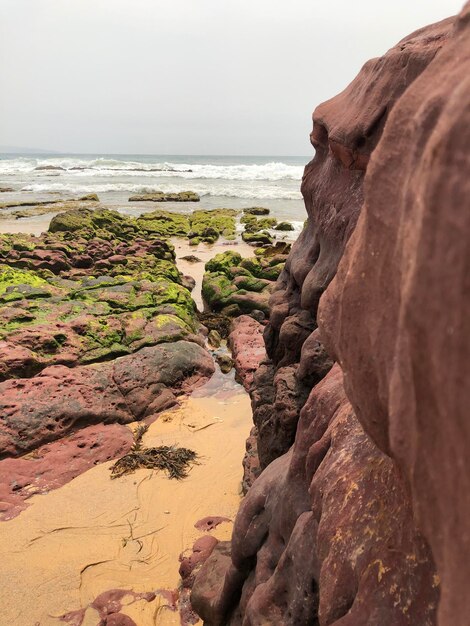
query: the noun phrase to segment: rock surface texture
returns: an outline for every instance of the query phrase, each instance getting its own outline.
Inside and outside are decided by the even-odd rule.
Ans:
[[[264,624],[337,626],[465,626],[470,611],[468,593],[470,534],[468,530],[470,465],[470,424],[465,414],[470,401],[464,370],[470,356],[468,317],[470,261],[468,247],[470,224],[470,7],[468,3],[460,15],[411,34],[381,58],[368,62],[345,92],[315,110],[312,140],[317,155],[306,167],[302,186],[309,222],[292,250],[271,298],[271,316],[264,336],[270,360],[258,367],[251,389],[257,447],[262,474],[253,480],[236,519],[231,544],[218,544],[197,575],[192,594],[192,605],[209,626],[226,624],[249,626]]]
[[[3,478],[0,500],[0,518],[11,518],[27,505],[22,502],[35,493],[43,493],[64,483],[96,464],[126,453],[130,446],[130,430],[117,426],[140,420],[152,421],[160,411],[177,404],[177,397],[206,382],[215,371],[213,359],[205,348],[195,305],[190,292],[191,287],[177,269],[173,246],[158,235],[142,231],[136,221],[105,209],[74,209],[54,217],[49,232],[37,237],[21,234],[0,234],[0,473]]]

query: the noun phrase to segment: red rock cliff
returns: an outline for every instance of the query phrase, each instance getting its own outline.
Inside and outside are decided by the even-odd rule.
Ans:
[[[470,397],[464,378],[470,354],[468,320],[470,260],[468,251],[470,186],[470,8],[468,3],[459,18],[447,20],[411,34],[381,58],[368,62],[345,92],[315,110],[312,140],[317,155],[306,167],[302,187],[309,220],[290,256],[273,296],[271,322],[264,336],[270,359],[256,372],[252,389],[256,438],[262,472],[248,491],[236,519],[231,545],[219,544],[198,575],[191,601],[208,625],[225,624],[252,626],[261,624],[363,626],[465,626],[470,610],[466,588],[470,573],[470,421],[465,417]]]

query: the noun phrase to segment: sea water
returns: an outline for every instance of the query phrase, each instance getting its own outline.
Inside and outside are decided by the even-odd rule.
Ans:
[[[198,208],[243,208],[253,206],[263,206],[270,209],[272,216],[293,222],[296,231],[300,231],[306,215],[300,191],[300,185],[304,167],[311,157],[269,157],[134,155],[70,155],[62,154],[14,155],[2,154],[0,158],[0,187],[12,187],[15,193],[1,194],[0,200],[27,199],[47,200],[52,197],[77,197],[90,193],[97,193],[102,203],[129,215],[134,215],[156,208],[155,204],[151,207],[146,203],[129,203],[129,197],[135,194],[157,192],[176,192],[190,190],[197,192],[201,198],[199,205],[167,203],[158,207],[185,212]]]

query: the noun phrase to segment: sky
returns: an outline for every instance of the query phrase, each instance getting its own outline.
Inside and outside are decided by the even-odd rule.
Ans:
[[[356,75],[365,61],[381,54],[415,29],[459,12],[464,0],[193,0],[0,0],[0,83],[3,93],[0,102],[0,145],[77,153],[273,155],[308,155],[311,114],[316,105],[340,92]]]

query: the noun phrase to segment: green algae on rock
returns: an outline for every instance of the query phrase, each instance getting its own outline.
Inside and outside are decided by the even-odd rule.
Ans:
[[[242,234],[242,238],[244,242],[249,243],[264,245],[268,245],[272,244],[273,240],[271,236],[268,231],[253,232],[249,232],[245,230]]]
[[[186,215],[170,211],[157,210],[143,214],[136,218],[125,216],[117,211],[101,208],[94,210],[87,207],[73,209],[57,215],[51,221],[49,231],[55,233],[63,233],[64,239],[71,240],[79,234],[83,239],[99,238],[105,240],[117,239],[124,241],[141,237],[145,239],[151,238],[188,237],[191,245],[196,245],[201,242],[214,243],[221,235],[226,239],[234,239],[236,231],[235,217],[238,211],[230,209],[198,210]]]
[[[251,208],[247,208],[243,209],[244,214],[259,216],[260,215],[269,215],[270,211],[268,208],[260,207],[249,207]]]
[[[274,228],[275,230],[282,231],[294,231],[294,227],[290,222],[282,221],[277,224]]]
[[[158,210],[143,214],[137,218],[136,223],[140,230],[146,233],[151,233],[168,237],[173,236],[186,237],[190,229],[190,222],[188,216],[170,212]]]
[[[270,217],[261,218],[257,219],[256,217],[252,216],[245,216],[251,218],[245,221],[245,231],[254,233],[261,231],[265,229],[271,229],[276,227],[277,223],[277,219]]]
[[[228,251],[217,255],[206,263],[202,287],[202,294],[207,309],[215,313],[219,313],[225,316],[235,317],[244,313],[250,313],[254,311],[261,311],[265,316],[269,315],[269,298],[275,283],[283,268],[290,246],[280,246],[273,255],[269,249],[260,251],[258,256],[254,258],[243,258],[238,252]]]
[[[199,325],[195,304],[176,266],[173,245],[151,234],[144,236],[132,220],[114,211],[80,209],[59,215],[52,221],[51,231],[38,237],[12,234],[0,236],[0,338],[3,343],[0,379],[28,376],[33,364],[35,373],[50,365],[63,364],[73,366],[104,361],[135,352],[143,347],[184,340],[202,344],[203,340],[198,334]]]

